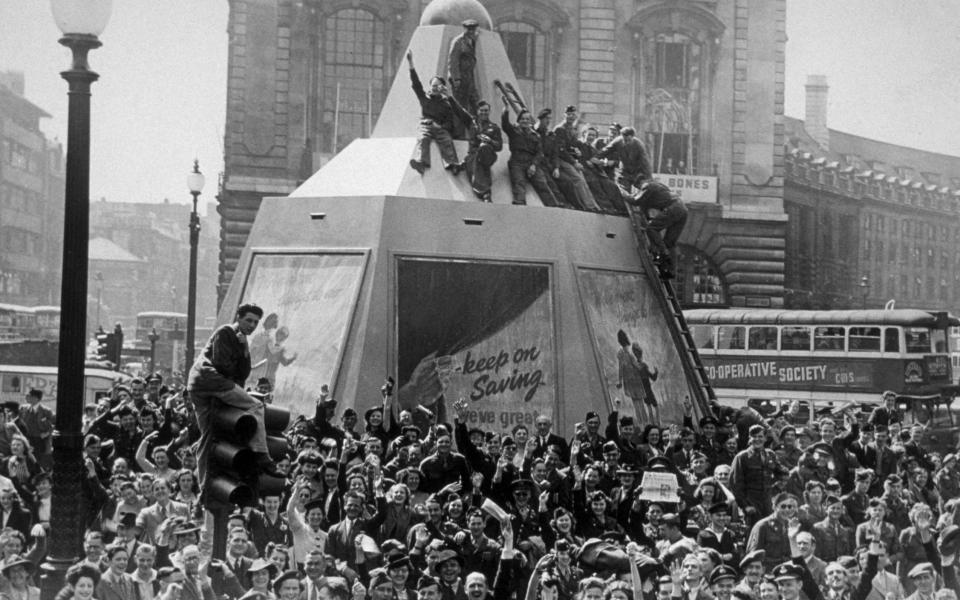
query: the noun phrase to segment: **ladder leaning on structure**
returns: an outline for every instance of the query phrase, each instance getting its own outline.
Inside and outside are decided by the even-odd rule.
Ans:
[[[642,209],[630,205],[630,217],[637,244],[637,250],[645,271],[651,279],[651,288],[667,320],[667,324],[675,345],[679,349],[681,363],[689,386],[692,392],[695,410],[698,416],[713,415],[712,405],[716,402],[716,397],[681,309],[680,303],[670,280],[659,277],[659,270],[652,257],[650,241],[647,234],[648,224]]]

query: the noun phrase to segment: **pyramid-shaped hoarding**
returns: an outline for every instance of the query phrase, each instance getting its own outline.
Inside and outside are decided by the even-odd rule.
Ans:
[[[452,403],[462,397],[469,404],[468,424],[507,432],[518,424],[532,425],[537,414],[553,416],[556,430],[567,436],[589,411],[599,412],[604,424],[616,398],[624,399],[621,413],[634,414],[634,405],[619,387],[622,352],[616,337],[621,329],[644,350],[643,360],[660,375],[650,385],[665,424],[681,422],[683,397],[690,395],[677,351],[651,286],[659,283],[641,268],[628,218],[543,207],[531,192],[527,206],[513,206],[506,166],[510,151],[507,143],[494,166],[493,203],[477,202],[463,173],[456,178],[443,170],[436,146],[432,151],[434,167],[421,176],[408,165],[415,152],[419,107],[405,67],[399,70],[372,137],[355,141],[289,196],[264,199],[222,308],[219,321],[227,322],[240,302],[255,302],[266,310],[262,326],[250,339],[254,367],[251,382],[264,375],[274,381],[276,402],[311,417],[322,384],[329,383],[340,414],[347,406],[362,411],[380,403],[380,388],[388,374],[396,378],[398,398],[405,409],[424,407],[452,421]],[[431,3],[410,44],[422,80],[445,70],[450,41],[462,32],[463,11],[444,15],[444,5],[479,7],[478,74],[481,98],[493,99],[497,119],[501,100],[493,93],[493,80],[516,81],[499,37],[489,29],[489,18],[479,4],[462,1]],[[456,142],[462,157],[467,142]]]

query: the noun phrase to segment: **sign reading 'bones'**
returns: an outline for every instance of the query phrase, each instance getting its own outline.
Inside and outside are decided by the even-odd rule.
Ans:
[[[552,298],[549,285],[549,268],[545,266],[417,259],[400,259],[398,267],[398,398],[405,409],[421,404],[433,410],[450,407],[460,398],[466,400],[469,407],[464,416],[468,426],[507,430],[520,423],[531,425],[539,414],[553,416],[556,394],[555,357]]]

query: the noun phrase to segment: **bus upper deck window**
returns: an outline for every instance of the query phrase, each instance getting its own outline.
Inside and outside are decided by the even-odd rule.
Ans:
[[[929,330],[925,328],[914,327],[904,329],[907,353],[922,354],[931,353],[931,343]]]
[[[889,327],[884,330],[884,352],[896,353],[900,353],[899,335],[899,331],[897,328]]]
[[[948,345],[945,330],[939,329],[931,330],[931,338],[934,352],[938,354],[944,354],[948,352]]]
[[[854,352],[880,352],[881,340],[880,328],[876,327],[851,327],[849,330],[849,351]]]
[[[814,331],[814,351],[838,351],[842,352],[844,349],[844,341],[845,333],[843,327],[817,327]]]
[[[745,327],[741,326],[727,326],[718,326],[718,335],[717,348],[723,350],[741,350],[745,349]]]
[[[714,327],[711,325],[694,325],[690,327],[691,334],[694,339],[696,347],[702,349],[714,349]]]
[[[771,350],[776,351],[778,342],[777,335],[778,331],[776,327],[751,327],[749,331],[749,344],[748,348],[751,350]]]
[[[809,351],[811,344],[811,330],[807,327],[783,327],[781,331],[781,350],[788,351]]]

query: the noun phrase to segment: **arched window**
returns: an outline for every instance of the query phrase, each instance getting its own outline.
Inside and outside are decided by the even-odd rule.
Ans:
[[[515,21],[505,21],[497,26],[512,67],[517,78],[521,93],[526,103],[536,111],[545,106],[546,82],[546,37],[543,32],[528,23]]]
[[[385,56],[387,39],[384,24],[377,16],[363,9],[342,9],[326,18],[323,46],[322,89],[322,126],[321,152],[337,152],[355,138],[368,135],[379,114],[385,95]]]
[[[725,289],[725,283],[721,274],[712,261],[706,254],[694,247],[682,244],[677,246],[677,268],[675,284],[676,293],[682,305],[686,307],[706,305],[710,306],[727,305]]]

